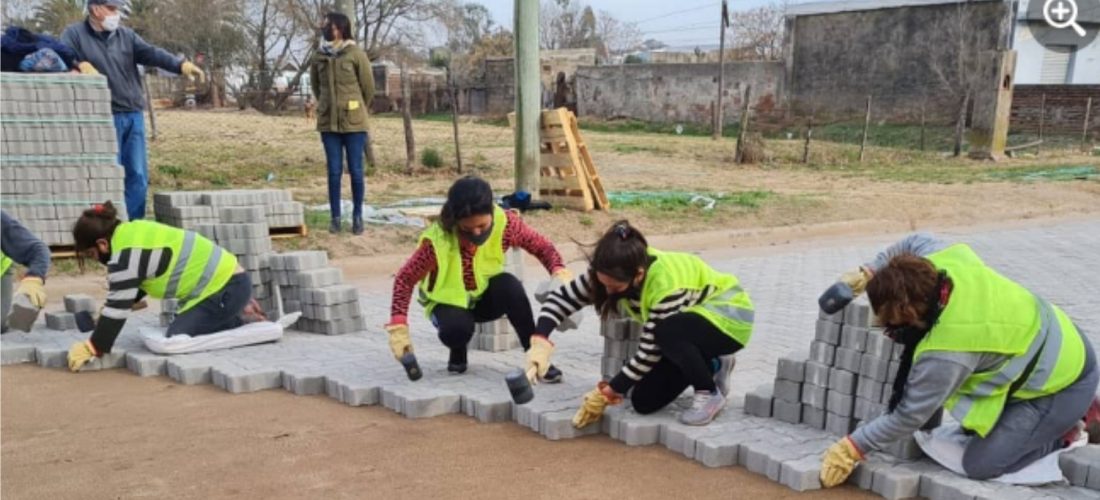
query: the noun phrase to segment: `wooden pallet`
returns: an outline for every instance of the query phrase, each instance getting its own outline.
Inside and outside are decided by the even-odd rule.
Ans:
[[[594,192],[585,163],[587,151],[578,135],[573,114],[563,107],[558,109],[543,111],[540,130],[540,198],[556,206],[584,211],[603,208],[598,194]]]
[[[273,227],[269,228],[269,235],[272,240],[296,238],[297,237],[304,237],[308,235],[308,227],[304,224],[303,225],[284,227]]]
[[[572,112],[567,113],[569,120],[569,125],[576,143],[582,166],[588,185],[596,204],[595,208],[599,210],[608,211],[611,207],[604,188],[586,144],[583,140],[579,130],[579,126],[576,117]]]
[[[51,253],[51,259],[62,259],[75,258],[77,255],[75,249],[75,245],[49,245],[50,255]]]

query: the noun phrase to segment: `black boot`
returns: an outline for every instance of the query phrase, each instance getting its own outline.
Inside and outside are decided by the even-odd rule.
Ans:
[[[341,222],[340,218],[336,217],[331,219],[330,225],[329,232],[335,234],[341,233]]]
[[[448,372],[455,374],[461,374],[467,371],[467,351],[465,345],[463,347],[455,349],[451,349],[447,368]]]
[[[361,235],[364,231],[362,216],[355,216],[353,219],[352,230],[353,235]]]

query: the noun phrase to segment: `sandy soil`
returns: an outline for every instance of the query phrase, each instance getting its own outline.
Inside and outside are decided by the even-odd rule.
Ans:
[[[210,386],[181,386],[164,378],[142,379],[120,370],[76,375],[32,366],[13,366],[0,369],[2,384],[2,482],[0,492],[4,499],[79,498],[553,498],[607,499],[612,498],[873,498],[867,493],[850,488],[800,494],[740,468],[709,469],[659,447],[630,448],[601,436],[553,443],[514,424],[479,424],[467,417],[453,416],[413,421],[381,408],[352,408],[323,397],[297,397],[279,390],[232,396]]]

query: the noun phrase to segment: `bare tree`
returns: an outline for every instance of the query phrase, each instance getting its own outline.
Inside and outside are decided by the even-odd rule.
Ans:
[[[403,35],[408,35],[410,31],[416,31],[419,26],[431,20],[433,14],[429,0],[355,0],[357,20],[356,26],[360,30],[356,38],[362,41],[362,46],[371,60],[380,59],[400,44]]]
[[[34,13],[37,1],[33,0],[6,0],[0,4],[0,26],[23,25],[28,25]]]
[[[592,8],[579,1],[567,0],[544,0],[540,5],[540,28],[539,32],[540,48],[547,49],[594,48],[598,46],[597,27],[597,17]]]
[[[977,16],[969,4],[960,3],[931,25],[928,31],[929,35],[923,43],[927,55],[928,69],[943,91],[948,102],[958,105],[958,113],[955,119],[955,142],[952,151],[956,157],[961,154],[963,134],[965,130],[965,122],[972,98],[986,73],[983,69],[984,61],[981,57],[981,52],[990,46],[986,39],[988,30],[983,29]]]
[[[787,7],[786,0],[781,3],[774,3],[746,11],[731,13],[731,50],[735,51],[731,56],[736,59],[771,60],[781,60],[783,53],[784,35],[785,31],[784,24]]]
[[[624,22],[619,20],[606,11],[600,11],[597,19],[596,36],[600,43],[604,57],[627,52],[640,46],[642,42],[642,33],[635,23]]]

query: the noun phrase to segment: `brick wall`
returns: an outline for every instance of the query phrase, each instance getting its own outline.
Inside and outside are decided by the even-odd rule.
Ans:
[[[1090,129],[1095,137],[1100,131],[1100,85],[1017,85],[1014,90],[1011,114],[1011,130],[1037,130],[1043,96],[1046,95],[1044,127],[1046,131],[1058,133],[1073,133],[1078,134],[1082,131],[1087,99],[1092,97],[1092,110],[1090,116]]]

